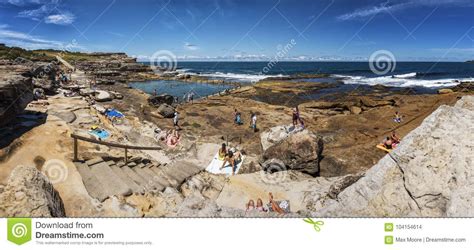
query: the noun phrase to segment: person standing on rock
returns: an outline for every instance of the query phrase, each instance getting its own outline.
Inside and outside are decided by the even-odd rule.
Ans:
[[[188,104],[190,101],[192,105],[193,104],[194,94],[194,92],[192,91],[188,93]]]
[[[294,125],[295,129],[298,124],[299,118],[300,120],[299,114],[299,110],[297,105],[293,110],[292,117],[293,127]]]
[[[250,127],[252,128],[254,132],[257,132],[257,116],[256,114],[252,112],[251,115],[250,123]]]
[[[173,121],[174,126],[176,130],[181,130],[181,127],[179,125],[179,113],[176,111],[175,110]]]

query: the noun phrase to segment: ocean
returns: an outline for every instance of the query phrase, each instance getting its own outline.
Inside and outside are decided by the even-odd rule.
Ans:
[[[208,77],[212,79],[223,79],[227,81],[238,82],[245,84],[251,84],[268,77],[282,76],[290,76],[296,74],[330,74],[328,78],[305,79],[304,81],[330,82],[339,80],[346,84],[371,85],[382,85],[390,87],[410,87],[418,89],[425,89],[429,92],[439,88],[452,87],[464,81],[474,81],[474,63],[456,62],[397,62],[393,64],[383,65],[379,68],[372,70],[368,62],[281,62],[271,65],[267,62],[178,62],[176,66],[177,71],[188,74],[196,74]],[[178,82],[160,81],[153,81],[146,83],[132,83],[131,86],[139,88],[151,94],[155,88],[165,89],[177,96],[183,95],[191,89],[197,89],[199,95],[203,96],[219,92],[232,86],[225,86],[217,87],[210,85],[201,86],[191,83],[191,85],[182,85]],[[388,69],[385,74],[376,74],[384,69]],[[169,85],[175,88],[168,89]]]
[[[429,87],[446,87],[458,84],[455,80],[462,81],[474,81],[474,63],[454,62],[398,62],[390,67],[394,71],[390,71],[383,75],[377,75],[371,70],[368,62],[279,62],[272,67],[267,67],[268,62],[178,62],[177,66],[178,70],[188,73],[194,73],[206,76],[220,78],[233,79],[246,82],[257,81],[270,76],[287,76],[295,74],[316,73],[325,73],[337,77],[345,78],[344,82],[350,84],[363,84],[372,85],[379,84],[396,87],[408,87],[412,86]],[[264,74],[265,69],[270,69]]]

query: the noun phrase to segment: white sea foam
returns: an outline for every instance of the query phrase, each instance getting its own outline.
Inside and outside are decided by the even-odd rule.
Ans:
[[[253,74],[243,74],[231,73],[216,72],[211,74],[207,73],[199,74],[202,76],[213,78],[220,78],[224,79],[240,81],[245,82],[255,82],[271,77],[284,77],[284,75],[273,75]]]
[[[395,78],[415,78],[417,75],[417,73],[415,72],[412,73],[402,74],[392,76]]]
[[[334,76],[339,78],[343,78],[342,81],[346,84],[350,84],[375,85],[382,85],[390,87],[412,87],[419,86],[417,87],[437,88],[450,87],[455,86],[465,81],[474,81],[474,78],[469,78],[451,79],[453,78],[445,79],[435,79],[431,80],[417,79],[413,79],[408,75],[412,76],[413,72],[409,74],[405,74],[398,77],[387,76],[368,78],[370,77],[356,76],[334,75]]]

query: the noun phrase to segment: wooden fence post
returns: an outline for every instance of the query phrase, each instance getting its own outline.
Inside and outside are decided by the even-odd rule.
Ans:
[[[128,154],[127,156],[128,151],[127,153],[127,148],[125,148],[125,157],[124,161],[126,165],[128,161]]]
[[[78,142],[77,138],[74,138],[74,157],[73,161],[76,162],[78,161]]]

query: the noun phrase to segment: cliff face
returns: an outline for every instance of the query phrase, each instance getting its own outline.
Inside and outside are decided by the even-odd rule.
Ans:
[[[34,167],[20,166],[13,170],[6,186],[0,190],[0,217],[64,217],[65,215],[64,206],[60,196],[48,179],[48,178],[35,168]]]
[[[4,125],[14,118],[18,113],[22,112],[29,102],[33,100],[32,85],[31,79],[21,75],[28,72],[28,68],[24,66],[14,65],[0,65],[0,126]]]
[[[425,119],[421,125],[406,136],[398,147],[365,173],[364,177],[338,194],[337,199],[331,199],[326,201],[325,205],[314,211],[314,216],[397,216],[404,217],[408,216],[439,217],[474,216],[474,96],[464,96],[454,107],[442,106]]]
[[[420,126],[404,137],[401,144],[393,151],[363,174],[329,178],[313,178],[289,171],[266,175],[257,173],[239,175],[224,184],[216,203],[222,207],[243,208],[249,199],[266,198],[269,192],[273,192],[276,200],[290,200],[291,211],[301,216],[322,217],[408,217],[412,216],[439,217],[474,216],[474,96],[464,96],[454,107],[442,106],[426,118]]]

